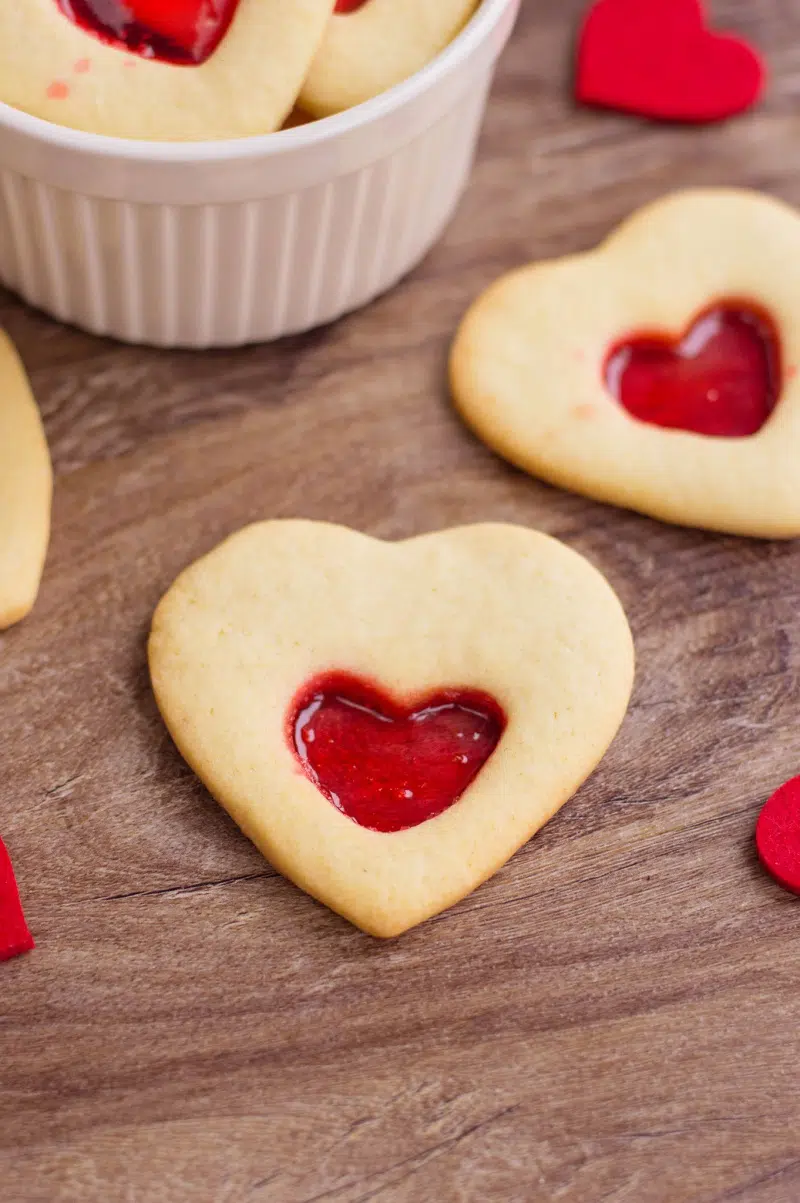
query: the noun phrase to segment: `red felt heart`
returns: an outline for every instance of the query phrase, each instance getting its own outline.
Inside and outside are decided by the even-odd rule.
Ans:
[[[240,0],[55,0],[62,11],[77,24],[107,42],[150,58],[182,65],[198,65],[210,58],[228,30]]]
[[[475,690],[447,689],[405,705],[392,700],[378,687],[348,674],[336,673],[319,677],[306,686],[294,700],[289,716],[290,742],[307,776],[335,806],[361,826],[385,833],[412,828],[452,807],[474,779],[497,746],[507,722],[502,710],[490,696]]]
[[[5,846],[0,839],[0,962],[8,960],[33,948],[34,942],[26,923],[10,858]]]
[[[775,792],[765,805],[759,817],[756,828],[756,842],[758,854],[762,863],[769,873],[787,890],[800,894],[800,777],[795,777]]]
[[[765,68],[756,51],[741,38],[712,32],[706,25],[701,0],[598,0],[587,16],[579,41],[577,81],[577,96],[580,101],[658,119],[691,122],[705,122],[728,118],[749,108],[760,97],[765,81]]]
[[[711,436],[744,437],[754,434],[764,425],[775,407],[781,390],[781,356],[779,339],[770,318],[754,308],[734,302],[716,304],[696,318],[685,335],[676,342],[657,335],[637,335],[617,345],[606,360],[606,386],[628,412],[641,421],[668,428],[674,428]]]

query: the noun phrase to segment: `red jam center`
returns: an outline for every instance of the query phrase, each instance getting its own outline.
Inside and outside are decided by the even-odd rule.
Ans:
[[[765,424],[778,401],[782,385],[780,341],[770,317],[754,307],[736,302],[723,302],[703,311],[677,343],[657,334],[636,335],[613,348],[605,365],[606,386],[627,411],[639,420],[662,427],[675,428],[710,436],[743,437],[755,434]]]
[[[389,833],[411,828],[447,810],[464,793],[495,749],[506,726],[505,714],[495,700],[482,692],[464,689],[446,689],[403,707],[369,682],[345,673],[331,673],[312,680],[295,699],[289,717],[291,744],[307,776],[336,807],[362,827]]]
[[[55,0],[62,12],[76,24],[108,43],[149,58],[180,65],[200,65],[210,57],[223,39],[235,14],[239,0]]]
[[[346,14],[357,10],[365,4],[367,0],[338,0],[334,9],[335,14]]]

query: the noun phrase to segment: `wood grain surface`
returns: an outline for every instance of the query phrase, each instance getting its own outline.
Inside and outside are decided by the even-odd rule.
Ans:
[[[775,786],[800,770],[800,548],[683,532],[557,492],[510,469],[466,433],[449,406],[443,375],[449,338],[468,301],[501,270],[532,258],[589,247],[635,206],[683,183],[749,183],[800,203],[800,2],[793,0],[720,0],[711,7],[720,22],[751,35],[769,56],[773,85],[759,112],[718,129],[674,129],[573,107],[568,72],[581,0],[528,0],[499,74],[472,186],[444,241],[392,295],[334,327],[275,346],[209,355],[128,349],[65,329],[2,295],[0,320],[19,343],[44,413],[58,475],[52,548],[38,608],[26,623],[0,637],[0,830],[12,853],[38,950],[3,967],[0,1015],[0,1197],[4,1203],[551,1203],[796,1203],[800,1198],[798,903],[758,870],[751,837],[759,807]],[[517,521],[559,535],[605,571],[628,607],[640,654],[636,693],[624,729],[599,771],[551,824],[473,897],[394,943],[374,942],[300,893],[271,870],[183,766],[158,719],[145,672],[144,641],[155,601],[183,565],[251,518],[297,515],[339,521],[388,538],[485,518]]]

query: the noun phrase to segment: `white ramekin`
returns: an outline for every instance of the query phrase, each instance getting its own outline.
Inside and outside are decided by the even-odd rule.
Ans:
[[[278,338],[326,323],[374,299],[415,266],[440,235],[466,186],[496,62],[513,26],[521,0],[485,0],[465,30],[435,61],[402,85],[347,113],[276,134],[229,141],[179,144],[129,141],[82,133],[51,124],[0,103],[0,281],[31,304],[68,323],[129,342],[176,347],[232,346]]]

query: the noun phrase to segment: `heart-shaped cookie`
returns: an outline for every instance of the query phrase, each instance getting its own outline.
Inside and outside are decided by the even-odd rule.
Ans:
[[[632,686],[633,648],[626,617],[609,584],[581,556],[547,536],[512,526],[477,525],[390,544],[336,526],[302,521],[274,521],[246,528],[182,574],[156,609],[149,646],[151,675],[159,708],[180,751],[216,798],[275,867],[304,890],[372,935],[392,937],[452,904],[488,878],[563,805],[601,759],[623,719]]]
[[[329,23],[300,95],[299,104],[302,109],[318,117],[335,114],[361,103],[404,81],[437,56],[460,31],[477,7],[477,0],[375,0],[339,0],[335,14]]]
[[[706,25],[701,0],[598,0],[589,11],[579,39],[577,94],[580,101],[657,119],[690,122],[705,122],[725,119],[748,109],[760,98],[766,73],[758,54],[741,38],[713,32]]]
[[[747,191],[712,189],[679,192],[639,211],[594,252],[526,267],[499,280],[471,307],[456,338],[450,363],[455,405],[484,441],[518,466],[557,485],[673,523],[759,537],[800,536],[800,295],[791,266],[800,254],[800,218],[793,209],[769,197]]]
[[[290,112],[334,8],[333,0],[140,0],[16,0],[0,5],[0,100],[52,122],[95,133],[131,138],[178,141],[233,138],[278,130]]]
[[[49,540],[52,474],[49,452],[38,410],[21,363],[9,339],[0,332],[0,629],[6,628],[26,616],[36,600]]]

